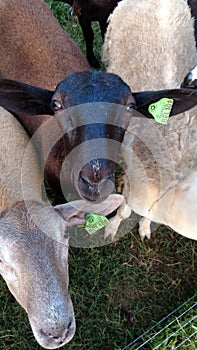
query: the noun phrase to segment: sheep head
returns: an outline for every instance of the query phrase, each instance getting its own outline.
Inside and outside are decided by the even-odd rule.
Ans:
[[[79,196],[90,201],[102,201],[114,190],[115,168],[119,160],[120,147],[123,139],[125,131],[132,120],[133,113],[140,118],[153,118],[149,110],[149,105],[165,97],[173,99],[173,105],[170,115],[178,114],[194,106],[197,101],[197,92],[186,89],[167,90],[132,93],[129,87],[119,76],[109,73],[87,71],[87,72],[74,73],[58,84],[55,91],[49,91],[18,82],[4,79],[0,79],[0,105],[19,116],[28,115],[36,115],[28,118],[39,118],[39,114],[46,114],[53,115],[61,130],[58,137],[64,139],[64,151],[60,147],[55,161],[60,162],[60,170],[58,175],[63,189],[68,182],[73,185]],[[41,127],[47,129],[47,124],[43,123]],[[54,144],[49,143],[53,152]],[[59,141],[55,135],[55,142]],[[63,152],[64,157],[60,158]]]

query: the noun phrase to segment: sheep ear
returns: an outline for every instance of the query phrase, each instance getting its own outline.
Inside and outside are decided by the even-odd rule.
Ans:
[[[172,116],[186,111],[190,109],[196,105],[197,103],[197,90],[185,89],[181,88],[181,89],[168,90],[150,91],[135,93],[133,93],[136,103],[136,110],[141,113],[145,116],[149,118],[153,118],[153,117],[149,112],[149,107],[150,105],[159,101],[163,98],[167,98],[173,100],[172,110],[171,108],[170,116]]]
[[[96,214],[103,215],[107,215],[111,213],[119,207],[123,202],[124,198],[122,195],[118,194],[111,194],[101,203],[96,203],[88,202],[84,200],[79,200],[72,202],[64,204],[61,204],[54,207],[56,211],[61,213],[61,214],[67,222],[68,227],[69,226],[73,226],[83,224],[85,223],[85,214],[90,213],[88,212],[93,212]]]
[[[40,88],[36,87],[20,82],[12,80],[6,79],[0,79],[0,106],[1,106],[10,112],[18,115],[22,115],[26,114],[27,115],[46,114],[53,115],[54,113],[50,107],[51,99],[54,93],[54,92]]]

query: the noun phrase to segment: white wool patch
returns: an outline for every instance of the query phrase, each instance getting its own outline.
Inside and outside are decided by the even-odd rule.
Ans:
[[[165,1],[161,0],[159,1],[160,5],[159,6],[158,19],[161,28],[161,32],[165,38],[165,41],[168,42],[169,26],[169,19],[171,15],[172,10],[172,6],[169,1],[170,0]],[[174,66],[173,59],[172,55],[169,55],[167,62],[164,63],[162,68],[163,70],[163,80],[164,86],[172,86],[174,81],[174,77],[173,66]]]
[[[196,106],[193,109],[171,118],[166,126],[157,124],[152,121],[139,118],[133,118],[128,131],[136,136],[131,143],[129,133],[125,134],[124,145],[128,147],[121,151],[127,167],[127,174],[124,178],[125,185],[123,191],[125,200],[107,227],[105,233],[114,237],[121,221],[128,216],[129,210],[125,214],[125,207],[140,215],[159,223],[164,223],[185,236],[196,239],[197,230],[196,207],[196,197],[197,131]],[[186,0],[123,0],[112,14],[105,38],[103,50],[103,61],[106,65],[107,71],[119,74],[124,81],[131,87],[132,91],[137,91],[173,89],[180,85],[187,73],[191,71],[192,79],[197,79],[197,56],[194,32],[194,23]],[[145,232],[140,231],[141,237],[150,236],[150,221],[142,221]]]
[[[187,73],[197,64],[197,59],[193,21],[190,10],[185,0],[123,0],[116,8],[111,16],[104,43],[102,59],[108,71],[120,75],[123,80],[130,86],[133,91],[154,90],[173,88],[178,87]]]

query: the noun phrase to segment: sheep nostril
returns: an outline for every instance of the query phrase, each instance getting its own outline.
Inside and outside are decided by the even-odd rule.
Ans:
[[[69,331],[71,327],[72,329],[72,320],[70,320],[70,322],[68,324],[67,328]]]
[[[48,333],[49,334],[45,333],[46,337],[47,335],[49,339],[55,343],[59,344],[63,344],[64,341],[67,337],[69,333],[68,329],[65,329],[65,330],[61,336],[60,335],[54,336],[52,334]]]
[[[80,177],[80,178],[84,185],[92,186],[91,180],[83,174],[81,172]]]
[[[54,335],[50,332],[45,331],[42,329],[41,328],[41,333],[55,343],[59,344],[59,345],[63,344],[68,337],[68,336],[73,334],[74,332],[74,327],[73,321],[72,317],[68,323],[67,327],[58,334],[56,335]]]

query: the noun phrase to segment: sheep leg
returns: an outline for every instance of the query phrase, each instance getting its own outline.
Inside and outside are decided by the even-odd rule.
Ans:
[[[151,232],[150,228],[151,220],[150,220],[145,217],[143,217],[139,222],[139,234],[142,241],[143,241],[146,236],[149,240],[151,237]]]
[[[110,222],[105,228],[104,239],[111,237],[111,240],[113,240],[116,234],[120,224],[122,220],[126,219],[127,218],[131,215],[131,209],[128,205],[125,200],[124,200],[123,204],[120,206],[118,210],[116,215],[111,219],[110,218]]]
[[[100,20],[99,23],[102,36],[102,37],[104,41],[104,37],[107,29],[107,18],[104,20]]]
[[[85,40],[86,46],[86,55],[87,59],[91,66],[95,68],[99,68],[100,66],[100,65],[94,54],[93,49],[94,34],[91,26],[91,22],[86,20],[86,18],[84,19],[83,17],[79,17],[79,22],[81,26]]]

